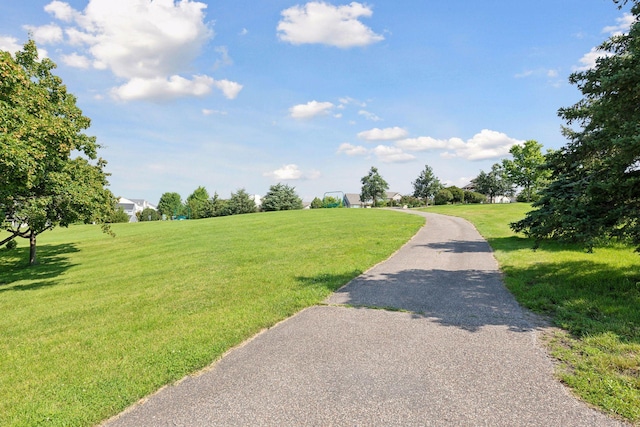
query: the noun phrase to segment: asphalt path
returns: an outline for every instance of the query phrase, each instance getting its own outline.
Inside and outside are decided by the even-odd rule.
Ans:
[[[426,225],[392,257],[363,274],[330,296],[324,304],[307,309],[255,337],[229,353],[206,371],[166,388],[105,423],[108,427],[131,426],[572,426],[615,426],[623,424],[604,415],[576,399],[553,377],[553,363],[538,341],[539,329],[506,289],[490,247],[471,224],[462,219],[427,213],[416,213],[427,217]]]

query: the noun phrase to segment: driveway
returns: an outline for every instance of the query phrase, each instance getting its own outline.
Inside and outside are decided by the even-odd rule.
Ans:
[[[497,264],[488,245],[471,224],[462,219],[427,213],[412,212],[426,217],[427,223],[413,239],[388,260],[376,266],[331,295],[324,304],[307,309],[255,337],[229,353],[205,372],[164,389],[105,424],[109,426],[394,426],[614,426],[623,424],[600,413],[574,398],[553,376],[553,363],[538,342],[538,330],[504,287]]]

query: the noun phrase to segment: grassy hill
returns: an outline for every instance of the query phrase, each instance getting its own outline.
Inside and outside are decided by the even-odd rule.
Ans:
[[[98,226],[75,226],[41,234],[38,245],[40,265],[27,269],[27,242],[21,241],[17,251],[0,250],[0,425],[92,425],[118,412],[162,386],[209,365],[229,349],[300,310],[323,300],[328,294],[394,252],[425,223],[421,217],[380,210],[323,209],[319,210],[253,214],[193,221],[154,222],[115,225],[116,239],[101,233]]]

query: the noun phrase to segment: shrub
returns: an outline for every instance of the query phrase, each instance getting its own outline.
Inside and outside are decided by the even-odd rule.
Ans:
[[[7,242],[5,246],[7,250],[14,250],[17,246],[17,241],[15,240],[11,240]]]
[[[452,193],[448,190],[446,189],[442,189],[444,190],[441,190],[435,195],[434,200],[435,205],[445,205],[453,201],[453,197]]]

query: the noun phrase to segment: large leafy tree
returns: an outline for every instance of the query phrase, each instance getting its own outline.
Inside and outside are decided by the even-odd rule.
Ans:
[[[498,162],[492,166],[491,171],[487,172],[481,171],[480,173],[473,181],[475,185],[476,191],[489,197],[492,204],[497,196],[511,196],[513,193],[513,186],[507,176],[503,167]]]
[[[431,167],[425,164],[425,167],[416,180],[412,182],[414,190],[413,196],[424,200],[427,205],[429,200],[435,196],[438,192],[444,188],[439,179],[435,176]]]
[[[369,200],[373,200],[373,206],[375,207],[378,199],[384,199],[387,191],[389,187],[388,183],[384,180],[375,167],[371,167],[369,173],[361,179],[362,186],[360,196],[360,201],[365,202]]]
[[[530,202],[535,194],[548,183],[550,172],[546,166],[546,161],[545,156],[542,152],[542,144],[534,140],[528,140],[522,145],[515,145],[509,150],[514,160],[504,159],[502,164],[505,171],[511,182],[522,187],[526,202]]]
[[[158,211],[161,215],[165,215],[167,218],[171,218],[175,216],[179,215],[183,207],[181,197],[178,193],[174,192],[166,192],[162,194],[162,195],[158,203]]]
[[[599,238],[621,237],[630,239],[640,247],[640,33],[640,7],[635,1],[631,12],[636,18],[628,34],[615,35],[598,47],[603,54],[597,61],[594,68],[573,73],[568,80],[582,91],[583,98],[572,106],[560,109],[558,114],[568,123],[562,130],[569,143],[549,157],[552,183],[542,191],[541,198],[523,220],[512,224],[512,228],[536,239],[552,238],[563,241],[581,242],[591,248]]]
[[[105,231],[109,231],[106,222],[111,219],[115,211],[116,199],[107,188],[107,175],[104,170],[106,162],[97,156],[98,145],[95,138],[82,132],[90,126],[90,119],[84,116],[76,104],[76,98],[68,92],[61,79],[52,73],[55,64],[46,58],[39,61],[35,42],[31,40],[24,45],[23,50],[15,53],[15,57],[8,52],[0,51],[0,208],[5,230],[9,232],[9,236],[1,240],[0,245],[17,237],[29,238],[30,244],[30,264],[37,264],[36,249],[36,237],[41,233],[58,225],[65,226],[78,221],[102,223]]]
[[[303,208],[302,201],[295,191],[295,188],[288,185],[279,183],[271,186],[269,190],[263,199],[262,204],[262,209],[265,211],[298,210]]]

